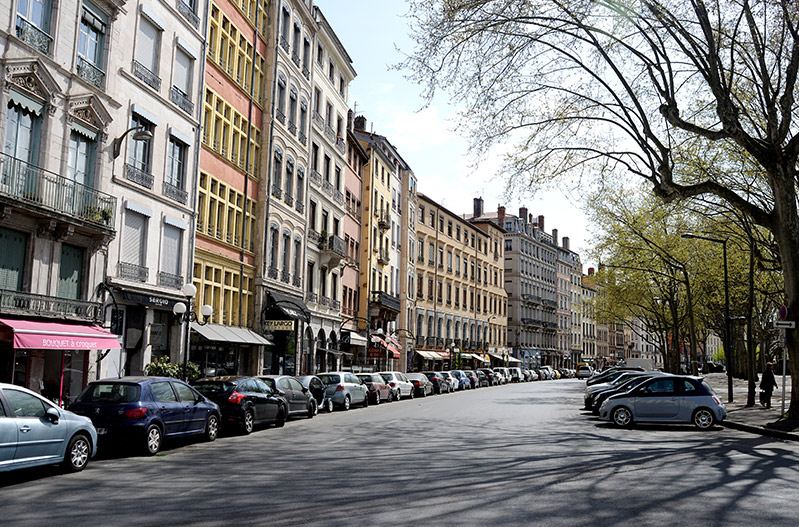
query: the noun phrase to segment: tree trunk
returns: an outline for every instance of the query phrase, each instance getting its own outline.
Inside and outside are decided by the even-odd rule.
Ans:
[[[753,407],[756,403],[755,393],[756,395],[755,346],[753,335],[754,301],[754,272],[755,268],[754,251],[754,241],[750,234],[749,239],[750,246],[749,257],[749,289],[747,319],[747,352],[748,360],[747,367],[748,389],[747,400],[746,407]]]

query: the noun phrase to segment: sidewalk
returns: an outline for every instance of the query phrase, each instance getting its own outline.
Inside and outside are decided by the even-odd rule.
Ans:
[[[787,440],[799,441],[799,421],[779,418],[782,402],[782,377],[777,375],[777,381],[779,386],[772,397],[772,409],[766,409],[760,405],[758,396],[759,392],[759,384],[757,382],[755,406],[751,407],[746,407],[748,391],[748,384],[746,380],[733,378],[733,402],[727,403],[728,387],[728,381],[725,373],[704,374],[705,379],[725,405],[727,412],[727,418],[720,424],[726,427]],[[786,412],[790,402],[791,385],[790,377],[786,378]]]

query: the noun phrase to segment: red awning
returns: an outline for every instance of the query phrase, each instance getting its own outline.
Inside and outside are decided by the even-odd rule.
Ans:
[[[392,344],[388,344],[387,348],[389,352],[391,352],[393,356],[393,358],[400,358],[400,353]]]
[[[74,324],[0,318],[0,323],[11,328],[13,332],[13,346],[17,349],[42,349],[75,350],[121,349],[117,336],[98,326],[86,324]]]

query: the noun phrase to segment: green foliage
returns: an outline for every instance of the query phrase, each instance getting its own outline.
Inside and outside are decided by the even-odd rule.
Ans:
[[[180,379],[184,379],[184,369],[183,364],[176,364],[172,363],[166,358],[155,358],[152,362],[146,365],[145,369],[146,375],[153,376],[170,377]],[[196,363],[188,362],[188,381],[191,382],[198,379],[201,375],[199,367]]]
[[[721,363],[725,361],[725,353],[723,347],[719,347],[713,354],[711,358],[714,362]]]

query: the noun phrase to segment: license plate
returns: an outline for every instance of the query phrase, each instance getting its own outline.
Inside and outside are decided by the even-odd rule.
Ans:
[[[97,434],[100,435],[104,435],[107,433],[107,429],[105,428],[97,428]]]

